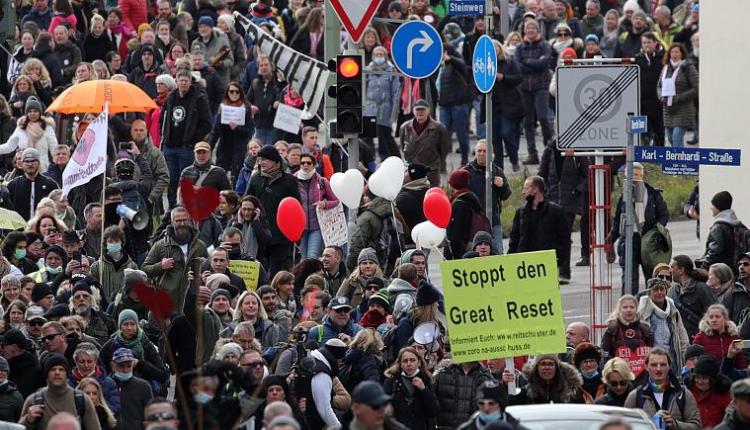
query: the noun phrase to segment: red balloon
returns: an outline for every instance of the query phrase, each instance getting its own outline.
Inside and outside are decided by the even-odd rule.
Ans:
[[[429,189],[428,189],[425,195],[425,198],[430,195],[436,193],[445,196],[446,198],[448,197],[446,192],[443,188],[437,187],[433,187]]]
[[[446,196],[437,192],[430,193],[429,190],[424,199],[423,206],[423,211],[426,218],[439,228],[446,228],[450,222],[452,209],[450,202]]]
[[[299,201],[292,197],[286,197],[281,201],[277,211],[276,220],[279,229],[289,241],[296,242],[300,240],[304,231],[306,222],[306,217],[303,209]]]

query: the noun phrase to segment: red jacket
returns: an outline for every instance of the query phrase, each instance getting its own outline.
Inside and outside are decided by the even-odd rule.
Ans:
[[[706,354],[714,356],[720,363],[726,355],[730,345],[735,339],[740,339],[737,327],[732,321],[727,321],[726,325],[726,329],[722,335],[718,335],[709,327],[707,322],[702,320],[699,324],[699,331],[693,340],[693,344],[698,344],[704,346]],[[737,369],[745,369],[746,365],[745,361],[744,354],[736,354],[734,366]]]
[[[122,12],[123,16],[123,23],[132,29],[137,32],[140,25],[148,22],[147,2],[143,0],[118,0],[118,5]]]
[[[691,391],[697,402],[699,409],[701,421],[703,428],[708,428],[715,427],[722,422],[727,407],[731,401],[731,396],[729,392],[717,393],[712,391],[704,392],[700,392],[697,388],[693,387]]]

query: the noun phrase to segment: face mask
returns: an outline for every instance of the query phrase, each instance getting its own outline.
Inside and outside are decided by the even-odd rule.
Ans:
[[[131,371],[129,372],[114,372],[114,377],[121,381],[126,381],[130,380],[133,376],[133,372]]]
[[[499,410],[492,413],[488,414],[487,414],[480,412],[479,417],[484,423],[489,423],[497,421],[501,419],[501,413]]]
[[[56,268],[48,267],[46,269],[49,274],[54,275],[60,274],[62,272],[62,268],[61,266]]]
[[[198,403],[204,405],[208,404],[211,400],[212,401],[214,396],[207,394],[203,392],[199,392],[194,395],[194,400]]]
[[[26,254],[26,249],[16,249],[14,254],[15,258],[20,260],[21,259],[25,258]]]
[[[385,64],[385,57],[374,57],[373,60],[377,65],[381,65]]]
[[[585,372],[581,372],[583,377],[586,379],[592,379],[599,375],[599,371],[597,370],[593,370],[595,371]]]
[[[170,38],[170,36],[168,35],[160,35],[158,36],[165,44],[169,42]]]
[[[117,254],[121,252],[122,247],[121,243],[109,243],[106,245],[107,251],[110,254]]]

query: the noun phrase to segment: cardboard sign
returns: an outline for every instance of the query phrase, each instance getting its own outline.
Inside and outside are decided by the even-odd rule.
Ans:
[[[258,286],[260,273],[260,266],[258,262],[254,262],[242,260],[231,260],[228,265],[230,271],[244,280],[247,291],[255,291]]]
[[[280,103],[278,106],[273,125],[274,128],[282,130],[292,134],[298,134],[300,131],[301,118],[302,110]]]
[[[324,209],[316,208],[316,212],[321,231],[322,236],[325,246],[335,245],[342,246],[348,242],[348,231],[346,219],[344,213],[342,204],[340,202],[337,207],[330,209]]]
[[[565,330],[555,251],[544,251],[440,262],[448,331],[454,362],[459,363],[495,358],[558,353],[566,351]]]
[[[239,126],[245,126],[246,107],[242,106],[237,107],[221,104],[220,107],[221,124],[227,124],[234,123]]]

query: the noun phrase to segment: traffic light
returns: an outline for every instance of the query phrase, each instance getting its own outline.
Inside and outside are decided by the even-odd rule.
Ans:
[[[343,134],[360,134],[363,130],[363,119],[362,115],[364,99],[363,72],[362,64],[363,60],[362,55],[337,55],[336,70],[337,74],[336,85],[337,113],[336,111],[337,128],[337,132]]]

